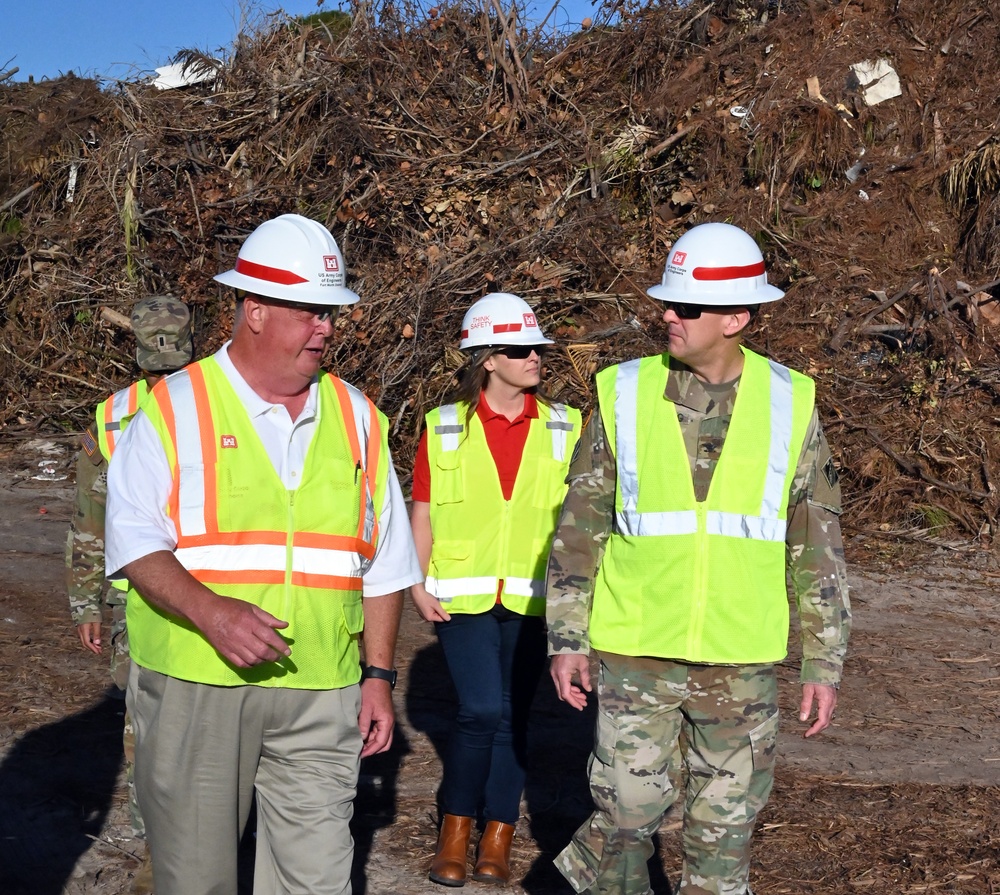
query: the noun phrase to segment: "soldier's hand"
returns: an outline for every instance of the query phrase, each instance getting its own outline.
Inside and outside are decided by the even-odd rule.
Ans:
[[[803,722],[809,721],[813,711],[814,701],[816,706],[816,720],[803,735],[808,738],[823,731],[830,725],[836,705],[838,692],[834,686],[814,683],[803,683],[799,720]]]
[[[551,658],[550,673],[556,687],[558,698],[578,710],[582,710],[587,702],[587,695],[592,689],[590,680],[589,657],[584,654],[559,654]]]
[[[289,626],[287,622],[279,619],[257,606],[242,600],[215,594],[216,599],[199,614],[198,626],[215,649],[228,661],[237,667],[246,668],[289,656],[292,650],[276,630]]]
[[[101,622],[86,622],[81,624],[77,625],[77,634],[84,648],[98,655],[101,653]]]

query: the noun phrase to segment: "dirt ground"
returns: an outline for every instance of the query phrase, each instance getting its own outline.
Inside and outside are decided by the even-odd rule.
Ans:
[[[752,879],[756,895],[787,893],[1000,893],[1000,633],[995,590],[1000,577],[989,555],[958,551],[891,553],[847,527],[856,627],[835,726],[817,741],[804,741],[795,714],[797,660],[793,654],[782,668],[784,723],[776,790],[759,826]],[[63,550],[72,496],[70,441],[0,446],[0,665],[5,689],[0,699],[0,895],[45,895],[126,892],[138,864],[129,831],[121,765],[122,702],[110,692],[107,662],[83,652],[70,626],[63,579]],[[425,876],[434,841],[434,793],[454,698],[430,629],[407,607],[399,649],[398,732],[393,752],[365,763],[357,805],[355,893],[367,895],[442,893]],[[516,895],[568,895],[569,889],[551,868],[551,859],[589,811],[584,772],[593,718],[558,704],[544,681],[535,706],[531,774],[515,843]],[[654,884],[657,895],[667,895],[678,874],[677,821],[669,815],[660,833]],[[466,891],[485,891],[489,887],[470,882]]]

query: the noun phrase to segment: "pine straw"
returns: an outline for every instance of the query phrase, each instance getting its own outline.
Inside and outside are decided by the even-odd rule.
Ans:
[[[277,25],[239,42],[216,90],[157,91],[135,82],[99,92],[76,79],[0,87],[6,165],[0,172],[0,377],[0,417],[6,438],[79,430],[96,402],[132,377],[130,336],[108,323],[101,309],[123,311],[145,293],[172,292],[194,307],[200,354],[221,345],[231,318],[230,298],[210,277],[231,265],[241,240],[263,219],[292,209],[325,221],[342,244],[361,305],[342,317],[330,363],[342,376],[366,389],[393,420],[393,451],[406,479],[424,412],[446,393],[461,359],[454,349],[462,313],[473,299],[499,288],[523,294],[564,347],[550,361],[549,390],[587,408],[593,369],[662,346],[657,310],[642,291],[659,277],[668,247],[690,224],[727,219],[750,230],[764,246],[773,281],[789,291],[751,341],[778,359],[817,377],[821,413],[843,471],[849,523],[865,530],[965,545],[990,541],[996,520],[997,268],[986,234],[996,219],[987,173],[1000,110],[1000,78],[988,52],[1000,38],[996,11],[969,11],[957,0],[910,9],[882,0],[818,12],[809,4],[697,6],[623,12],[620,27],[601,26],[555,41],[475,6],[441,6],[431,16],[387,11],[378,25],[358,20],[342,39],[319,29]],[[904,96],[870,108],[846,85],[849,64],[888,54],[903,82]],[[809,98],[804,81],[816,76],[823,98]],[[75,198],[67,202],[67,182],[73,167],[78,173]]]

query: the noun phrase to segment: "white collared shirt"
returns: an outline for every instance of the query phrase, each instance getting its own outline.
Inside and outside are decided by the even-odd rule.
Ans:
[[[177,531],[166,510],[173,479],[160,438],[147,416],[140,409],[123,434],[109,464],[105,544],[106,568],[109,578],[129,563],[153,552],[176,549]],[[306,455],[316,428],[318,381],[312,381],[304,408],[294,422],[284,405],[270,403],[254,392],[230,360],[227,343],[214,356],[250,416],[252,424],[284,486],[293,491],[300,483]],[[379,524],[379,538],[375,556],[363,575],[363,592],[366,597],[391,593],[423,580],[405,508],[405,503],[390,456],[387,486]]]

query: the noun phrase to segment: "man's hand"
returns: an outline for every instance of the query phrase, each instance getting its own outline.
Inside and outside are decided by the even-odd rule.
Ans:
[[[567,654],[553,655],[550,666],[550,674],[556,687],[558,698],[578,710],[582,710],[587,702],[587,693],[592,691],[589,667],[589,657],[584,654]],[[578,682],[574,682],[574,676]]]
[[[94,653],[99,655],[102,651],[100,631],[101,627],[101,622],[87,622],[77,625],[77,634],[84,648]]]
[[[276,630],[288,627],[288,622],[278,619],[261,608],[242,600],[214,594],[214,599],[192,619],[215,649],[229,662],[238,668],[247,668],[289,656],[292,650]]]
[[[381,679],[369,678],[361,682],[361,707],[358,719],[359,727],[364,743],[361,753],[362,758],[387,751],[391,747],[394,725],[394,710],[389,682]]]
[[[816,721],[803,733],[806,738],[818,734],[827,728],[831,724],[838,697],[838,691],[834,686],[814,683],[805,683],[802,687],[802,698],[800,706],[799,721],[808,722],[812,714],[814,702],[816,706]]]

